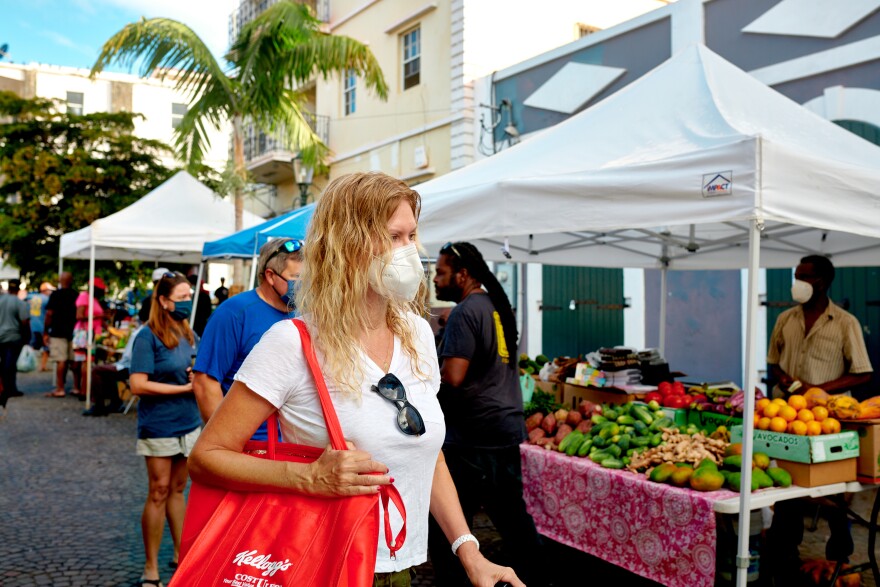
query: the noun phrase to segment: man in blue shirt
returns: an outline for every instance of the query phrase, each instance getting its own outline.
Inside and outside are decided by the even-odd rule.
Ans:
[[[302,262],[302,242],[294,239],[283,238],[271,240],[261,248],[257,269],[260,284],[257,288],[229,298],[215,310],[207,324],[199,346],[194,369],[193,387],[203,420],[207,422],[232,384],[234,376],[251,350],[269,328],[277,322],[295,316],[294,285],[299,278]],[[266,440],[266,426],[264,422],[254,435],[255,440]]]

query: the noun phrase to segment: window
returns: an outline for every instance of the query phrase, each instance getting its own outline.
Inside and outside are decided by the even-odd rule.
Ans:
[[[175,129],[179,127],[185,114],[188,112],[188,108],[186,104],[176,103],[172,103],[172,128]]]
[[[345,73],[343,86],[344,102],[344,112],[346,116],[356,112],[356,77],[354,69],[348,69]]]
[[[80,92],[67,92],[67,113],[74,115],[83,115],[84,94]]]
[[[404,90],[414,87],[420,83],[420,28],[416,28],[408,32],[403,35],[403,86]]]

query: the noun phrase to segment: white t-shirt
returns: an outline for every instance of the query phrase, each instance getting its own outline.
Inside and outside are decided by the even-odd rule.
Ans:
[[[436,396],[440,385],[440,376],[433,334],[428,322],[414,314],[408,314],[407,318],[416,334],[415,344],[422,361],[421,369],[428,377],[427,381],[420,380],[412,368],[409,356],[404,353],[396,336],[390,370],[404,384],[408,401],[418,409],[424,421],[426,433],[417,437],[403,434],[396,425],[397,407],[370,389],[386,374],[364,353],[360,353],[364,374],[360,400],[342,394],[325,371],[325,379],[345,438],[357,448],[370,453],[373,459],[387,465],[405,505],[407,516],[407,535],[404,545],[392,561],[381,527],[375,573],[394,572],[421,564],[427,560],[428,521],[431,487],[437,458],[445,437],[444,417]],[[288,319],[273,326],[253,349],[235,376],[237,380],[278,408],[282,433],[286,442],[325,448],[329,441],[317,390],[303,353],[298,330]],[[397,533],[403,523],[393,504],[390,508],[393,534]],[[319,363],[323,366],[321,354],[317,353]]]

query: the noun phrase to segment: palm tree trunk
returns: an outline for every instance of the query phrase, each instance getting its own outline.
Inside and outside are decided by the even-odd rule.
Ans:
[[[244,182],[246,178],[246,173],[244,154],[244,140],[242,127],[243,123],[241,115],[234,115],[233,120],[233,160],[235,173],[242,181],[236,183],[234,194],[234,224],[236,233],[243,229]],[[248,288],[250,284],[246,284],[246,278],[242,259],[236,259],[233,263],[233,283]]]

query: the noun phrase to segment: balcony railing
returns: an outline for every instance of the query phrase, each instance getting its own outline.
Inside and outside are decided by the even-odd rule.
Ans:
[[[272,152],[286,152],[295,153],[298,149],[288,138],[284,129],[279,129],[274,133],[268,135],[252,125],[248,125],[245,130],[244,147],[244,154],[246,163]],[[329,116],[311,116],[310,126],[325,145],[329,139]]]

